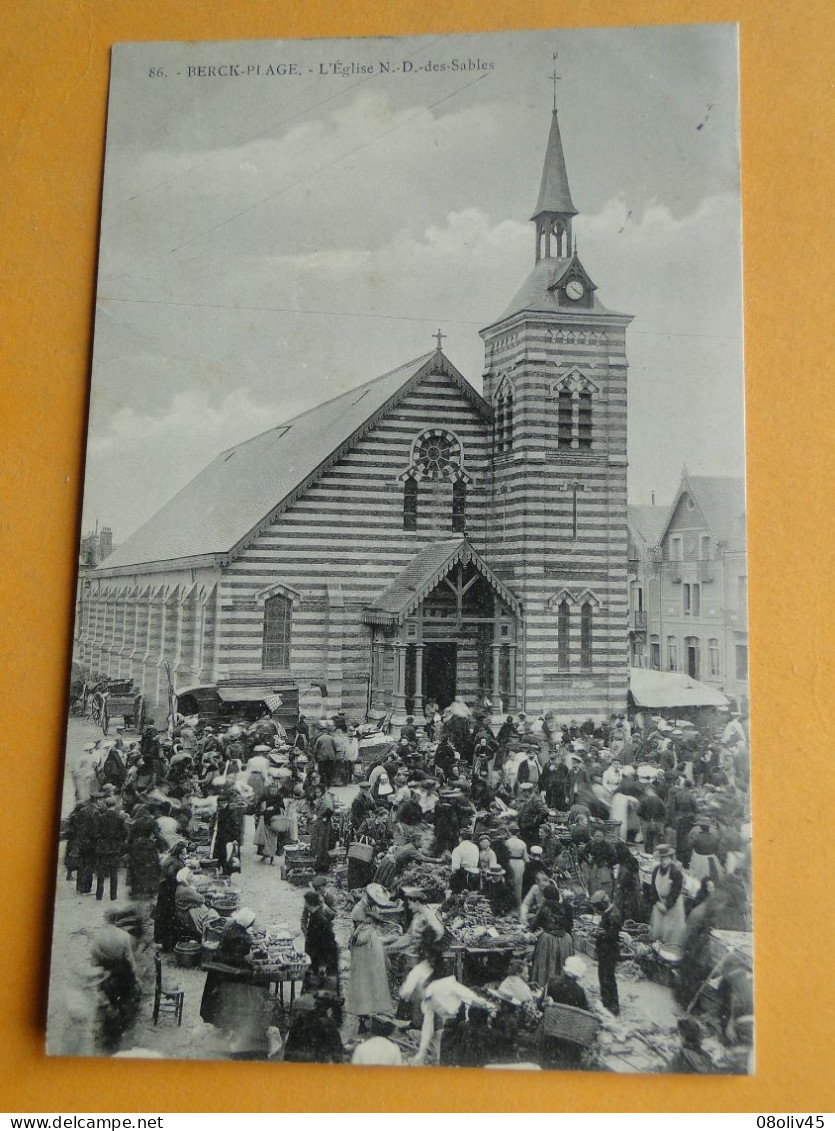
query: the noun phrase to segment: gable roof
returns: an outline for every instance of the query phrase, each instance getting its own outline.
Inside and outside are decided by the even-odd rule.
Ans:
[[[366,622],[384,624],[399,623],[414,611],[418,605],[452,569],[459,562],[471,562],[513,612],[519,614],[520,602],[493,573],[481,557],[464,537],[455,537],[429,543],[420,550],[401,571],[391,584],[379,594],[373,603],[365,608],[363,615]]]
[[[700,508],[714,538],[728,549],[744,550],[746,546],[746,512],[745,481],[743,477],[694,476],[685,471],[682,475],[680,485],[667,514],[661,537],[665,536],[683,494],[689,491]]]
[[[653,546],[658,544],[666,529],[669,519],[669,511],[666,506],[629,504],[627,508],[627,518],[630,534],[638,536],[646,546]]]
[[[480,415],[489,420],[491,409],[440,351],[435,350],[220,453],[214,460],[106,559],[96,572],[102,576],[161,563],[187,562],[205,565],[233,554],[254,536],[386,412],[427,375],[437,371],[452,379]]]

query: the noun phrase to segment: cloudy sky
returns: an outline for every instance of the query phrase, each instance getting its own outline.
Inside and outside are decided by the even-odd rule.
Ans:
[[[121,542],[222,449],[427,351],[440,324],[448,356],[479,389],[483,352],[478,330],[499,316],[533,265],[533,226],[528,222],[536,197],[550,122],[552,53],[558,52],[560,122],[574,203],[579,251],[606,307],[636,315],[630,330],[629,479],[631,501],[669,500],[683,463],[698,474],[742,474],[744,463],[736,36],[732,26],[546,32],[405,39],[120,46],[113,51],[83,529],[99,521]],[[189,78],[189,67],[239,67],[239,75]],[[268,73],[293,63],[298,74]]]

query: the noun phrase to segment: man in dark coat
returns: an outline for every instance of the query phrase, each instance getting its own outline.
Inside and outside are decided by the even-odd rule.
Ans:
[[[545,802],[548,808],[560,811],[566,811],[569,807],[566,795],[566,790],[569,774],[568,768],[555,749],[551,754],[548,762],[540,775],[539,784],[544,796]]]
[[[111,796],[105,799],[103,811],[98,813],[95,827],[96,831],[95,850],[96,899],[100,901],[104,898],[105,881],[109,878],[110,900],[116,900],[118,892],[118,868],[127,843],[127,829],[125,816],[117,807],[118,803],[116,798]]]
[[[352,827],[355,833],[369,814],[373,812],[375,808],[375,804],[371,797],[371,785],[367,782],[360,782],[359,791],[351,803],[351,821]]]
[[[323,784],[328,789],[332,783],[334,770],[338,756],[338,751],[330,727],[325,723],[320,734],[316,740],[313,750],[313,756]]]
[[[74,826],[77,864],[76,891],[82,895],[91,894],[93,877],[96,859],[96,842],[99,808],[97,801],[101,794],[95,793],[74,813]]]
[[[619,999],[615,973],[617,963],[620,958],[620,934],[622,923],[620,915],[605,892],[597,891],[592,896],[590,901],[593,907],[601,916],[596,936],[596,945],[601,1002],[608,1011],[615,1015],[619,1014]]]
[[[539,827],[548,820],[548,810],[541,796],[535,791],[533,786],[529,782],[520,787],[520,798],[522,802],[518,818],[520,836],[525,842],[528,848],[539,839]]]

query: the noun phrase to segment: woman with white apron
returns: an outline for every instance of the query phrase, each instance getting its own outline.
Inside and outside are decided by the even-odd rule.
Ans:
[[[655,897],[650,923],[650,933],[652,938],[657,941],[665,948],[679,948],[683,946],[686,924],[683,890],[683,877],[681,871],[674,863],[674,849],[665,843],[657,846],[655,853],[658,863],[653,870],[651,884]]]

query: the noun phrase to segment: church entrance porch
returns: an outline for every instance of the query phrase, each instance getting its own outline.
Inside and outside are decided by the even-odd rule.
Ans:
[[[422,650],[423,678],[423,690],[426,700],[435,700],[443,711],[456,697],[457,653],[457,644],[448,642],[426,643]],[[407,709],[411,712],[422,711],[423,704],[415,704],[414,687],[410,689],[407,682]],[[412,654],[417,655],[416,649]]]
[[[364,620],[372,626],[371,711],[376,714],[391,714],[395,725],[402,724],[408,714],[422,715],[427,700],[434,699],[442,710],[457,697],[471,705],[489,697],[495,708],[514,709],[516,696],[517,624],[520,610],[516,597],[502,584],[464,538],[456,538],[428,544],[364,613]]]

